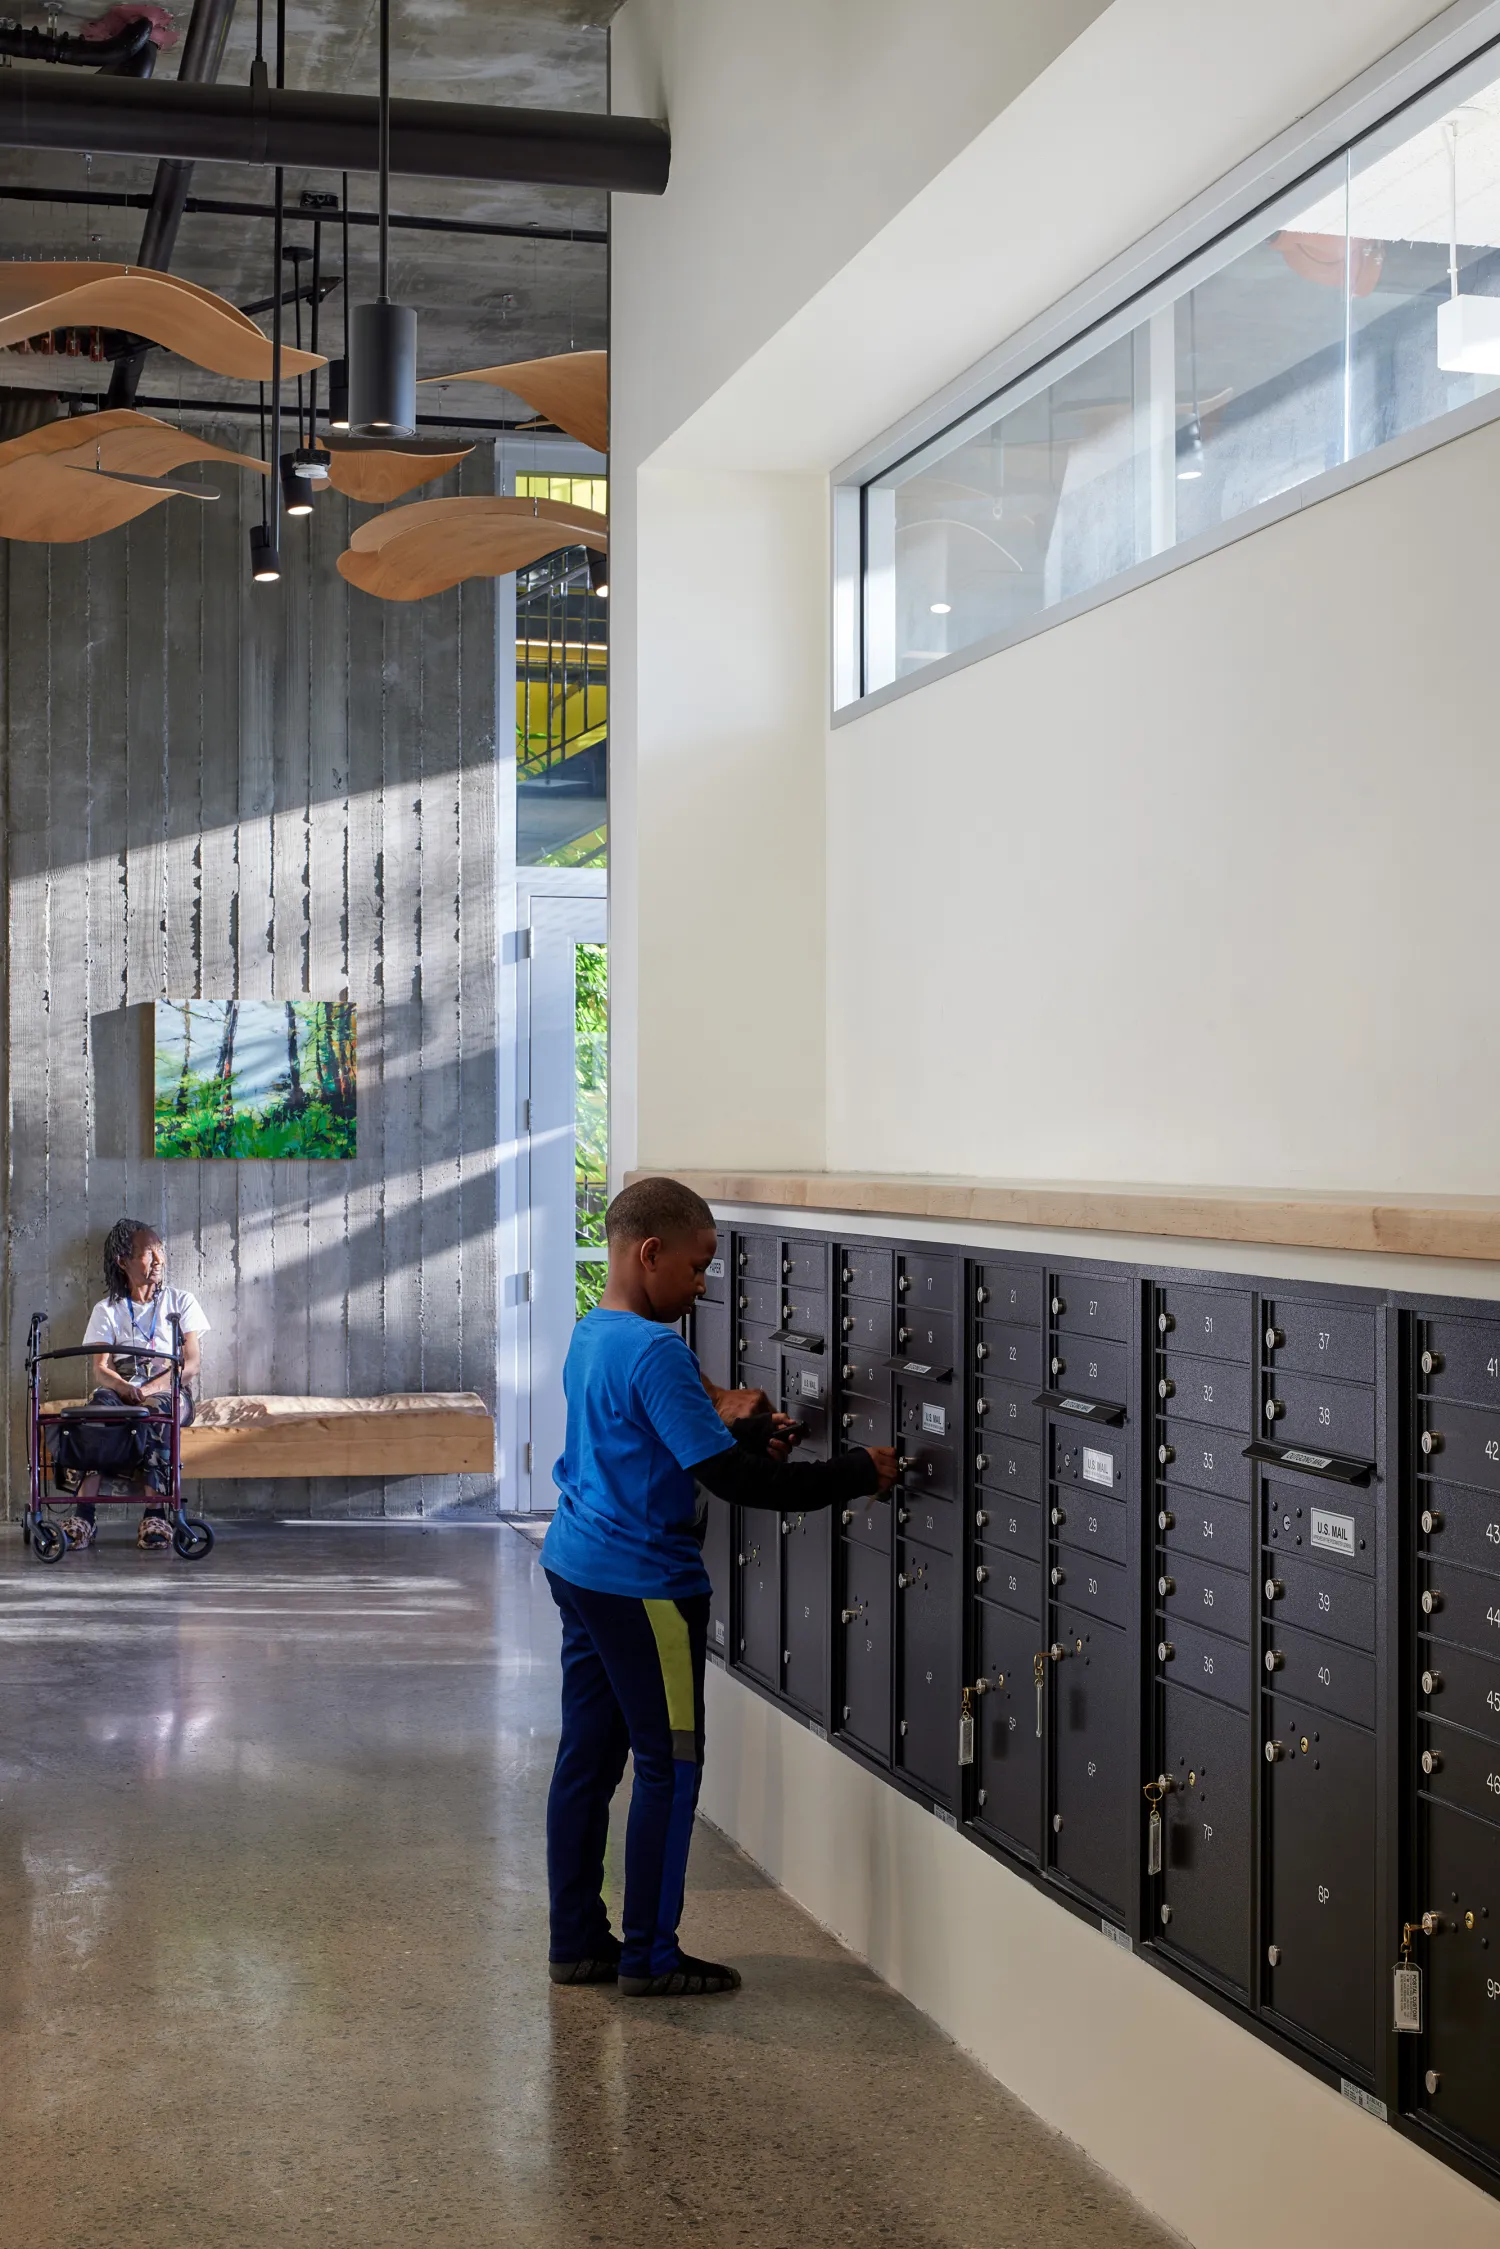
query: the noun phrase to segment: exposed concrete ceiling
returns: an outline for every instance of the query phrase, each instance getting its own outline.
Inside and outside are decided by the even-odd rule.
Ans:
[[[391,294],[419,309],[419,367],[425,374],[606,344],[606,250],[602,244],[395,231],[391,239]],[[607,35],[620,0],[392,0],[394,96],[600,112],[607,108]],[[288,0],[286,84],[374,93],[378,75],[377,0]],[[607,225],[606,197],[582,191],[399,179],[392,186],[392,212],[598,232]],[[141,210],[43,202],[0,202],[0,256],[134,261],[140,247]],[[245,305],[271,295],[272,232],[270,223],[190,212],[184,216],[172,270]],[[0,151],[0,186],[150,192],[155,164],[126,158]],[[106,387],[109,369],[77,360],[0,353],[0,383],[84,391]],[[142,377],[141,397],[225,398],[235,388],[154,351]],[[193,195],[270,204],[273,178],[269,170],[203,163],[194,168]],[[423,411],[461,418],[526,415],[526,407],[498,392],[464,385],[422,392]],[[225,82],[246,83],[255,46],[254,0],[239,0],[220,76]],[[294,212],[303,189],[339,192],[338,175],[296,171],[286,174],[287,243],[312,243],[311,223]],[[351,229],[351,302],[375,292],[376,234],[371,226]],[[63,0],[58,28],[73,31],[99,14],[106,0]],[[342,347],[342,293],[326,302],[320,345],[333,354]],[[375,210],[376,180],[370,175],[351,179],[351,209]],[[324,267],[337,273],[342,255],[338,228],[324,227]],[[174,76],[180,45],[159,57],[158,74]],[[24,21],[46,22],[38,5],[17,11]],[[268,54],[274,34],[274,7],[266,0]],[[177,27],[185,32],[190,8],[176,10]]]

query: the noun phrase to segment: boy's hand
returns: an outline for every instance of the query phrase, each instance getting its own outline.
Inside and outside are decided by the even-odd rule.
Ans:
[[[877,1496],[885,1496],[894,1487],[899,1475],[898,1455],[893,1447],[869,1447],[868,1452],[876,1468],[879,1481]]]
[[[800,1442],[805,1433],[805,1425],[784,1413],[776,1412],[772,1414],[772,1434],[766,1446],[767,1456],[775,1461],[784,1463],[795,1445]]]
[[[753,1415],[771,1413],[771,1401],[761,1389],[720,1390],[714,1401],[719,1417],[728,1426]]]

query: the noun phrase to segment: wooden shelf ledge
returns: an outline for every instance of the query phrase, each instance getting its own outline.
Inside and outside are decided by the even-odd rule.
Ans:
[[[1378,1198],[1359,1193],[999,1180],[918,1175],[694,1170],[673,1173],[713,1203],[960,1223],[982,1223],[1364,1252],[1500,1263],[1500,1197],[1392,1195]]]

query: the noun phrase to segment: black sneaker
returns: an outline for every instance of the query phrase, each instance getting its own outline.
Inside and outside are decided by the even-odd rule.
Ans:
[[[738,1971],[727,1965],[713,1963],[680,1953],[674,1968],[655,1975],[618,1975],[619,1992],[627,1996],[695,1996],[728,1993],[741,1988],[742,1979]]]
[[[569,1961],[549,1960],[548,1971],[551,1982],[558,1985],[571,1985],[615,1983],[618,1977],[620,1950],[616,1944],[612,1949],[598,1956]]]

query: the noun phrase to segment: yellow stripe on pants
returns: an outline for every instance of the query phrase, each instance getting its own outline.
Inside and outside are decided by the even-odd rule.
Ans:
[[[691,1650],[687,1623],[673,1600],[647,1598],[642,1601],[656,1641],[666,1697],[669,1723],[673,1738],[673,1757],[677,1762],[696,1762],[696,1715]]]

